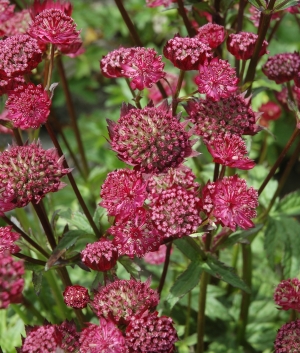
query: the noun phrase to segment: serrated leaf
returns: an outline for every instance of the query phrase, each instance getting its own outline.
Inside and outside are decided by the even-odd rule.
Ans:
[[[43,276],[44,271],[33,271],[32,276],[32,281],[34,289],[35,292],[38,297],[42,286],[42,282]]]
[[[130,275],[137,279],[141,278],[140,277],[140,274],[141,268],[128,257],[126,256],[122,256],[118,258],[118,262],[123,266]]]
[[[300,190],[291,193],[286,196],[282,199],[280,201],[276,208],[272,213],[272,217],[273,216],[284,214],[286,216],[295,216],[300,215]]]
[[[85,215],[79,211],[73,212],[69,209],[66,211],[64,211],[59,214],[60,217],[66,220],[69,224],[70,225],[72,225],[87,234],[94,234],[93,230],[90,225]]]
[[[176,239],[174,242],[175,246],[187,257],[191,260],[194,261],[201,261],[204,253],[203,252],[200,248],[198,244],[192,238],[187,236],[179,239]]]
[[[237,242],[241,242],[241,241],[246,239],[250,236],[257,233],[262,229],[263,225],[264,224],[258,224],[253,228],[246,230],[240,230],[231,234],[229,238],[221,245],[221,248],[224,248],[229,247],[237,243]]]

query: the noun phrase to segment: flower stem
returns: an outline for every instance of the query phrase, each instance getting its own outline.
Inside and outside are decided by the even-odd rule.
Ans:
[[[22,136],[21,135],[18,129],[14,128],[13,127],[13,132],[16,142],[18,146],[23,146]]]
[[[204,351],[204,339],[205,317],[205,311],[206,301],[207,291],[207,287],[209,280],[210,275],[207,272],[203,271],[201,275],[200,284],[200,289],[198,305],[197,326],[197,348],[196,353],[203,353]]]
[[[49,46],[50,50],[50,53],[49,66],[46,67],[45,77],[46,81],[46,83],[44,86],[45,90],[48,91],[50,87],[51,81],[52,72],[53,70],[54,60],[55,44],[54,46],[51,42]]]
[[[178,98],[181,88],[185,73],[185,71],[184,70],[180,70],[180,72],[176,87],[174,94],[172,98],[172,109],[173,117],[174,115],[175,117],[178,104]]]
[[[182,0],[177,0],[178,8],[178,12],[182,18],[185,26],[188,33],[189,37],[193,37],[195,36],[197,32],[196,31],[192,26],[188,18],[184,7],[183,2]]]
[[[30,263],[37,265],[45,266],[47,262],[39,260],[20,253],[14,253],[16,254],[12,254],[16,257],[20,259],[22,259]]]
[[[170,256],[172,247],[172,242],[168,242],[170,243],[166,244],[166,253],[164,265],[162,274],[160,280],[159,285],[157,291],[159,295],[160,295],[164,286],[165,281],[169,265],[170,260]]]

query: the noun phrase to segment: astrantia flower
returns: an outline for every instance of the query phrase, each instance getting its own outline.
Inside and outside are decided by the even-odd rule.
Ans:
[[[76,325],[74,321],[69,321],[65,320],[62,324],[56,326],[62,337],[61,348],[62,350],[63,348],[64,353],[73,353],[78,352],[80,347],[79,344],[80,333],[78,331],[77,333]]]
[[[300,280],[296,278],[292,278],[294,279],[289,279],[281,281],[277,286],[274,293],[274,300],[276,304],[281,308],[279,309],[287,310],[292,309],[297,311],[300,312]]]
[[[126,329],[125,340],[130,353],[170,353],[176,352],[174,344],[178,339],[176,331],[173,325],[173,320],[169,317],[163,316],[159,317],[157,312],[151,313],[146,312],[141,317],[133,317],[131,321]]]
[[[118,250],[116,246],[111,242],[113,241],[103,238],[98,241],[93,243],[87,244],[85,248],[81,252],[81,258],[83,263],[90,268],[97,271],[107,271],[115,266],[118,258]]]
[[[19,252],[21,250],[14,242],[18,240],[20,236],[19,235],[19,234],[12,231],[12,226],[7,226],[5,227],[0,227],[0,257],[3,252],[8,252],[12,254]]]
[[[82,309],[86,307],[89,301],[89,296],[87,288],[83,287],[79,285],[74,285],[70,286],[67,286],[64,291],[63,294],[65,304],[70,307],[78,309]]]
[[[129,51],[125,61],[121,62],[121,72],[124,77],[128,77],[132,79],[130,85],[132,89],[142,90],[146,87],[152,87],[153,83],[157,82],[165,76],[165,72],[163,70],[165,65],[162,61],[162,56],[158,55],[154,49],[149,49],[141,47],[137,47],[135,48],[131,48]]]
[[[25,84],[25,80],[22,76],[18,76],[16,77],[8,78],[4,79],[0,79],[0,96],[4,94],[9,94],[13,92],[17,87],[22,86]]]
[[[258,36],[259,35],[249,32],[240,32],[235,34],[230,34],[227,40],[227,48],[230,53],[237,59],[244,60],[248,60],[253,56],[254,50]],[[267,49],[268,42],[264,40],[262,47],[259,54],[260,58],[263,55],[268,53]]]
[[[13,92],[9,94],[5,106],[8,111],[8,115],[9,119],[13,121],[15,127],[24,130],[31,128],[35,129],[39,127],[46,122],[50,112],[51,101],[47,93],[41,85],[36,86],[30,82],[29,84],[20,86],[16,88]]]
[[[202,191],[202,208],[210,218],[212,216],[216,218],[216,223],[220,223],[234,231],[238,225],[243,229],[248,229],[254,227],[254,223],[250,220],[256,217],[256,212],[255,210],[258,205],[258,192],[252,187],[248,188],[245,180],[240,178],[236,175],[232,176],[226,177],[215,182],[208,182]]]
[[[277,54],[268,58],[267,62],[263,65],[262,70],[263,72],[269,79],[274,81],[278,84],[284,83],[294,79],[300,68],[300,57],[299,53],[285,53]]]
[[[6,309],[10,303],[21,303],[21,297],[24,286],[24,281],[23,276],[25,271],[24,266],[22,261],[15,261],[9,252],[1,253],[0,260],[0,309]]]
[[[35,16],[31,25],[28,30],[28,32],[32,37],[36,38],[39,42],[47,44],[50,43],[58,45],[67,45],[71,44],[78,39],[80,31],[76,31],[76,25],[73,19],[69,16],[65,14],[63,10],[50,8],[43,11],[39,14]]]
[[[33,18],[43,11],[47,9],[58,9],[64,12],[67,16],[71,16],[73,8],[72,4],[69,1],[65,0],[55,0],[57,1],[51,0],[35,0],[30,8],[30,13],[32,18]]]
[[[235,70],[230,65],[228,61],[223,60],[215,58],[209,62],[205,62],[204,64],[199,66],[199,75],[195,77],[195,82],[198,86],[198,90],[200,93],[204,93],[210,98],[215,101],[217,101],[221,98],[228,98],[231,94],[237,90],[237,84],[239,80],[236,76]]]
[[[140,207],[125,220],[116,218],[116,222],[115,225],[109,228],[108,232],[114,236],[113,243],[118,249],[120,255],[127,255],[131,257],[137,256],[142,257],[148,252],[157,250],[161,243],[162,238],[160,232],[156,228],[150,217],[150,212]]]
[[[128,280],[117,280],[109,284],[104,287],[100,287],[96,292],[93,300],[91,304],[95,312],[98,317],[112,318],[117,323],[123,323],[128,324],[132,318],[132,316],[140,314],[147,310],[151,310],[157,306],[159,302],[159,297],[158,293],[150,288],[150,281],[142,282],[133,279]]]
[[[146,0],[146,6],[152,8],[150,7],[155,7],[162,6],[167,7],[171,5],[171,4],[176,2],[176,0]]]
[[[269,102],[262,104],[259,109],[259,112],[263,113],[263,114],[259,121],[259,125],[267,127],[269,125],[269,121],[276,120],[280,118],[281,114],[281,109],[279,105],[274,102],[270,101]]]
[[[80,336],[80,353],[127,353],[125,345],[125,340],[122,333],[115,325],[112,321],[108,319],[100,318],[100,322],[99,326],[94,324],[88,324],[88,327],[83,329]]]
[[[119,215],[120,218],[126,218],[130,214],[134,212],[137,208],[142,207],[147,197],[146,182],[144,181],[140,172],[134,170],[124,169],[120,169],[108,174],[102,186],[100,195],[102,199],[99,205],[107,209],[109,215],[114,216]]]
[[[164,47],[163,52],[166,58],[170,60],[173,64],[176,67],[183,70],[198,70],[199,65],[204,63],[207,60],[212,60],[212,55],[211,48],[207,45],[203,43],[197,38],[180,37],[177,33],[172,40],[171,38]]]
[[[0,41],[0,79],[6,80],[12,77],[15,77],[26,73],[30,73],[41,62],[42,58],[42,53],[38,45],[38,42],[33,38],[26,34],[22,34],[18,35],[12,36]]]
[[[130,52],[130,49],[121,47],[121,48],[114,50],[103,57],[100,62],[100,66],[102,74],[106,77],[111,78],[123,77],[122,69],[121,66],[125,61]]]
[[[166,245],[162,244],[157,251],[147,253],[144,257],[144,261],[150,264],[157,265],[164,263],[166,256],[166,249],[167,249]],[[172,253],[172,250],[171,251]]]
[[[150,209],[151,213],[151,217],[157,229],[162,233],[164,238],[173,237],[180,238],[188,235],[196,231],[201,222],[198,205],[199,201],[198,195],[194,190],[190,191],[178,185],[175,185],[157,194],[153,194],[151,197]]]
[[[195,124],[195,132],[202,137],[207,144],[209,140],[222,133],[228,133],[240,135],[247,134],[253,135],[259,131],[260,129],[256,122],[260,114],[253,112],[250,106],[250,99],[245,99],[243,95],[231,95],[230,97],[222,99],[216,102],[209,98],[204,99],[195,99],[187,103],[186,110],[189,115],[189,119]]]
[[[8,20],[12,17],[13,17],[15,5],[10,5],[10,2],[7,0],[0,0],[0,23],[2,23]]]
[[[184,124],[179,122],[179,115],[173,117],[168,104],[163,104],[158,107],[148,106],[142,109],[136,109],[135,107],[123,105],[120,118],[117,123],[112,121],[108,120],[108,125],[111,147],[118,155],[119,159],[130,165],[137,166],[141,171],[157,173],[166,171],[169,168],[178,166],[183,162],[185,158],[196,155],[192,149],[192,143],[189,139],[191,134],[184,130]]]
[[[278,330],[275,342],[274,341],[274,346],[275,350],[274,353],[298,353],[300,350],[300,319],[285,324]]]
[[[59,180],[71,170],[62,168],[63,159],[59,157],[55,149],[44,150],[39,142],[21,146],[11,146],[5,151],[0,154],[0,214],[18,207],[25,207],[29,202],[38,203],[48,192],[56,192],[66,185]]]
[[[206,44],[211,48],[213,49],[219,46],[225,40],[226,32],[225,28],[223,26],[216,24],[210,23],[208,23],[197,29],[197,33],[196,37],[202,42]]]
[[[24,9],[24,10],[16,12],[14,12],[12,17],[4,23],[0,23],[0,34],[3,33],[3,36],[10,36],[27,33],[26,32],[31,22],[30,14],[28,9]]]
[[[255,161],[251,160],[246,156],[248,153],[245,142],[240,136],[236,135],[232,135],[228,133],[217,135],[214,139],[213,139],[206,145],[208,150],[213,157],[213,162],[218,163],[222,165],[240,169],[245,170],[252,169],[255,165]]]

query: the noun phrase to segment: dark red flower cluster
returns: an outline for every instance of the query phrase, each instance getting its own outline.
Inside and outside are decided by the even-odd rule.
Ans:
[[[285,324],[278,330],[274,344],[275,349],[274,353],[285,353],[296,352],[300,351],[300,319]]]
[[[274,293],[274,300],[276,304],[281,308],[279,309],[287,310],[292,309],[300,312],[300,280],[296,278],[292,278],[294,279],[289,279],[281,281],[277,286]]]

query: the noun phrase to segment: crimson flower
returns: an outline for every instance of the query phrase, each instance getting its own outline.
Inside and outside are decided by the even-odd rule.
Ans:
[[[226,35],[226,31],[224,27],[220,25],[211,23],[208,23],[204,25],[197,29],[197,33],[196,37],[202,42],[208,45],[209,47],[213,49],[219,46],[225,39]]]
[[[63,294],[65,304],[70,307],[78,309],[82,309],[86,307],[89,301],[89,296],[87,288],[83,287],[79,285],[74,285],[70,286],[67,286],[64,291]]]
[[[277,305],[283,310],[287,310],[292,309],[297,311],[300,312],[300,280],[296,278],[292,278],[294,279],[289,279],[281,281],[277,286],[274,293],[274,300]]]
[[[130,52],[130,49],[121,47],[121,48],[112,51],[107,54],[108,55],[103,56],[100,62],[100,68],[102,73],[105,77],[112,78],[123,77],[122,69],[121,66],[126,60],[126,59]]]
[[[7,226],[5,227],[0,227],[0,257],[3,252],[8,252],[12,254],[19,252],[21,250],[20,247],[13,243],[19,239],[19,234],[12,231],[12,226]]]
[[[144,255],[144,261],[148,263],[153,265],[157,265],[161,264],[165,262],[166,254],[166,249],[167,249],[166,245],[162,244],[157,251],[150,252]],[[172,253],[172,250],[171,251]]]
[[[71,16],[73,8],[71,2],[64,0],[55,0],[57,1],[51,0],[42,0],[44,1],[39,0],[35,0],[30,8],[30,12],[31,16],[33,19],[39,14],[43,11],[49,9],[58,9],[64,12],[67,16]]]
[[[267,127],[269,125],[269,121],[276,120],[280,118],[281,114],[281,109],[279,105],[274,102],[270,101],[269,102],[262,104],[259,109],[259,112],[263,113],[262,116],[259,121],[259,125]]]
[[[300,319],[293,321],[285,324],[278,330],[274,344],[275,349],[274,353],[290,353],[295,352],[295,353],[300,351]]]

